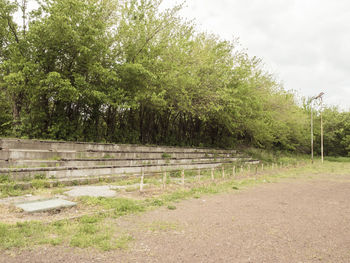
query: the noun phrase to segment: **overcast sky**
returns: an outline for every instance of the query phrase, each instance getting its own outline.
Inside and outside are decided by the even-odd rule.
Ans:
[[[274,74],[287,90],[295,90],[299,95],[307,97],[317,95],[321,92],[325,92],[324,101],[330,105],[337,105],[344,110],[350,110],[350,0],[214,0],[187,0],[182,16],[195,20],[199,30],[217,34],[224,39],[231,40],[238,37],[241,44],[247,51],[250,56],[256,56],[263,59],[268,70]],[[171,0],[164,0],[163,5],[170,6],[179,1]]]

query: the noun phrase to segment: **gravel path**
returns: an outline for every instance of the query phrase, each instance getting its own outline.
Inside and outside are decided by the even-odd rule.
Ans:
[[[119,250],[107,252],[102,252],[90,249],[78,249],[58,247],[43,247],[30,250],[16,250],[6,251],[0,255],[0,262],[48,262],[52,263],[59,262],[269,262],[341,262],[350,263],[350,176],[334,177],[323,176],[313,180],[299,179],[285,180],[278,183],[269,183],[245,190],[193,199],[176,204],[177,210],[170,210],[163,208],[145,213],[141,215],[133,215],[118,219],[115,223],[124,228],[135,238],[129,250]]]

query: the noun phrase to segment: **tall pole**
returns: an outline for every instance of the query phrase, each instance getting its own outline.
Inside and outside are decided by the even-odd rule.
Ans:
[[[320,109],[321,128],[321,157],[322,165],[324,160],[323,147],[323,124],[322,115],[323,107],[322,109],[323,103],[322,105],[323,100],[322,99],[322,95],[320,98],[321,111]]]
[[[311,119],[311,160],[313,164],[313,120],[312,105],[312,100],[313,100],[312,98],[310,103]]]

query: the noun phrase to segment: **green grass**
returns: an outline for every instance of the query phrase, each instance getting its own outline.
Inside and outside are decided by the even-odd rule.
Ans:
[[[10,178],[10,176],[6,174],[0,174],[0,183],[7,183],[11,181]]]
[[[31,221],[32,222],[17,223],[16,225],[4,224],[0,223],[0,249],[21,248],[28,248],[39,245],[51,245],[55,246],[60,245],[68,245],[74,247],[84,248],[93,247],[103,251],[120,248],[126,248],[128,243],[132,240],[129,236],[123,235],[115,236],[117,230],[108,224],[104,215],[94,215],[96,216],[83,217],[77,220],[69,221],[66,220],[54,222],[49,224]]]
[[[108,159],[115,158],[113,156],[107,153],[108,154],[104,154],[103,157],[104,159]]]
[[[241,150],[249,156],[252,156],[252,158],[262,161],[264,163],[279,163],[281,162],[285,164],[294,165],[298,164],[298,163],[307,161],[309,158],[309,156],[304,154],[299,154],[297,155],[293,153],[277,151],[273,152],[261,149],[253,148],[246,148]]]
[[[59,156],[53,156],[53,157],[48,160],[60,161],[62,158]]]
[[[44,174],[35,174],[34,177],[35,180],[42,180],[46,179],[46,175]]]
[[[175,204],[182,200],[192,198],[200,198],[203,196],[226,192],[235,193],[250,187],[265,183],[273,183],[285,178],[304,178],[309,179],[322,174],[331,175],[335,178],[339,175],[349,174],[350,168],[350,162],[325,161],[322,166],[317,159],[314,165],[308,164],[294,168],[276,169],[267,169],[257,177],[245,177],[246,173],[236,175],[241,177],[240,179],[234,178],[229,178],[222,180],[211,181],[210,176],[210,171],[201,171],[201,184],[195,178],[197,171],[186,172],[186,183],[192,182],[192,188],[186,188],[178,187],[169,192],[165,192],[161,195],[141,200],[122,198],[106,198],[84,197],[78,200],[83,205],[89,207],[96,212],[96,214],[82,217],[77,219],[57,221],[50,223],[46,223],[32,221],[28,222],[13,224],[8,224],[0,223],[0,249],[21,248],[28,248],[39,245],[66,246],[85,248],[92,247],[104,251],[116,249],[126,249],[134,239],[125,229],[120,230],[115,223],[115,218],[129,214],[136,213],[141,213],[145,211],[163,206],[171,210],[176,208]],[[171,228],[171,226],[159,224],[156,224],[151,228],[160,230]],[[216,169],[215,178],[221,178],[221,169]],[[227,167],[227,177],[232,171],[232,167]],[[157,180],[150,178],[148,183],[158,182]],[[58,188],[57,192],[61,192],[63,188]],[[17,190],[10,188],[9,192]],[[135,183],[132,179],[128,183]],[[159,187],[159,183],[155,186]]]
[[[165,153],[164,152],[161,156],[162,158],[167,159],[171,158],[172,157],[171,154]]]
[[[134,240],[134,239],[131,235],[127,234],[124,234],[120,236],[115,240],[115,248],[121,249],[125,249],[128,248],[130,242]]]
[[[83,197],[79,199],[83,203],[90,206],[95,206],[108,210],[114,210],[114,215],[116,216],[120,216],[125,215],[131,213],[143,212],[146,208],[143,202],[138,200],[122,198],[118,198],[88,197]]]
[[[30,193],[33,193],[33,189],[30,189],[24,190],[20,188],[13,182],[7,182],[9,183],[0,184],[0,198],[15,196],[18,196]]]
[[[324,160],[332,162],[350,162],[350,157],[325,157]]]

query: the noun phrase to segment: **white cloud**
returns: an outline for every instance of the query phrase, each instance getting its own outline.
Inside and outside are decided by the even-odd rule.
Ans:
[[[182,12],[182,16],[195,19],[200,30],[215,33],[226,39],[231,40],[235,37],[239,37],[242,46],[248,49],[250,55],[262,58],[269,69],[278,76],[284,84],[285,88],[299,91],[302,96],[311,96],[317,94],[321,91],[325,92],[325,103],[337,105],[344,109],[350,109],[350,53],[350,2],[346,0],[263,0],[251,0],[247,1],[239,0],[187,0],[187,5]],[[164,0],[164,6],[172,6],[177,1],[171,0]]]

